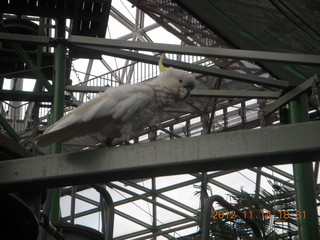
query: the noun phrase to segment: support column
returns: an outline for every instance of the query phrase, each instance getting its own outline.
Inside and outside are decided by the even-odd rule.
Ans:
[[[65,71],[66,65],[66,54],[65,31],[65,26],[66,24],[65,19],[56,19],[56,38],[57,40],[55,48],[55,54],[54,65],[55,69],[54,74],[54,99],[52,113],[52,120],[51,118],[52,123],[56,122],[63,116],[64,110]],[[59,220],[59,215],[60,211],[59,204],[61,192],[60,191],[60,187],[52,190],[53,192],[50,215],[51,222],[55,222]],[[49,154],[56,154],[62,152],[62,144],[53,144],[49,149]]]
[[[261,179],[261,173],[262,167],[258,167],[257,169],[258,171],[256,173],[256,177],[255,192],[255,198],[258,199],[260,195]]]
[[[152,227],[154,235],[153,236],[153,240],[155,240],[157,239],[156,234],[158,232],[157,223],[157,207],[155,203],[157,199],[156,198],[156,178],[152,177],[154,178],[151,178],[152,184],[152,198],[153,202],[152,207]]]
[[[315,185],[313,169],[312,162],[304,163],[293,164],[293,169],[294,179],[297,210],[301,212],[302,214],[300,219],[298,219],[299,239],[307,240],[311,240],[320,239],[319,232],[317,210],[316,202]],[[298,97],[297,97],[289,103],[289,123],[295,123],[304,122],[308,121],[308,100],[306,94],[304,94]],[[300,139],[295,139],[298,141]]]

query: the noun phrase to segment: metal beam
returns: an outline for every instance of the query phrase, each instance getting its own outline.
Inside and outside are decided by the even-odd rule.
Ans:
[[[192,216],[194,215],[189,215],[179,210],[166,205],[166,204],[161,203],[147,197],[145,197],[126,188],[120,186],[113,183],[108,183],[109,186],[115,189],[117,189],[121,191],[130,195],[138,197],[138,198],[150,203],[157,206],[169,211],[178,215],[184,217],[193,221],[196,221],[196,217]]]
[[[14,42],[16,41],[9,41],[9,44],[12,49],[14,49],[14,50],[19,57],[26,65],[37,79],[39,79],[48,91],[51,92],[53,91],[53,87],[49,82],[48,80],[41,71],[40,71],[26,52],[21,46],[20,44],[16,43]],[[0,25],[0,31],[5,34],[9,34],[6,29],[1,23]],[[24,35],[22,36],[21,36],[24,41],[29,35]],[[41,36],[36,36],[39,37]]]
[[[230,98],[241,98],[250,99],[254,98],[259,99],[277,99],[281,96],[281,92],[269,91],[251,91],[229,90],[206,90],[196,89],[191,92],[190,96],[195,97],[209,97]],[[68,85],[70,86],[66,86],[65,90],[71,92],[91,92],[96,93],[105,91],[108,87],[104,87],[84,86],[72,86]]]
[[[192,91],[190,96],[195,97],[209,97],[230,98],[241,98],[250,99],[254,98],[259,99],[277,99],[281,96],[281,92],[265,91],[253,91],[233,90],[197,90],[197,89]]]
[[[91,86],[80,86],[72,85],[74,86],[69,85],[65,87],[65,90],[71,92],[79,92],[88,93],[88,92],[92,93],[96,93],[105,91],[108,87]]]
[[[197,211],[190,207],[175,200],[160,193],[157,193],[155,189],[153,194],[155,195],[155,196],[160,198],[172,204],[177,206],[194,214],[198,213],[197,212]],[[149,189],[132,182],[133,181],[122,181],[125,185],[130,186],[134,188],[136,188],[144,192],[150,194],[148,195],[152,195],[151,190]]]
[[[277,80],[259,77],[254,75],[243,74],[233,71],[217,68],[214,66],[210,67],[206,67],[194,64],[187,63],[168,59],[164,59],[163,63],[168,66],[170,66],[182,69],[188,71],[196,72],[202,74],[211,75],[219,77],[227,78],[244,82],[282,89],[286,89],[289,87],[289,83],[287,81]],[[80,48],[92,51],[96,51],[103,54],[116,57],[149,63],[152,64],[158,64],[159,58],[154,56],[133,52],[117,49],[98,47],[81,46]]]
[[[69,37],[69,43],[79,45],[125,49],[158,52],[181,54],[200,56],[239,59],[243,59],[255,61],[286,63],[295,64],[314,65],[318,66],[320,61],[320,56],[318,55],[297,54],[260,51],[244,50],[207,47],[203,47],[189,46],[166,44],[143,42],[138,42],[115,40],[99,38],[80,36],[73,35]]]
[[[22,34],[8,33],[4,32],[0,32],[0,40],[6,42],[23,43],[38,44],[45,45],[49,45],[52,40],[51,38],[43,36],[39,36]]]
[[[21,138],[20,137],[11,126],[3,116],[3,115],[0,114],[0,125],[7,133],[12,139],[18,142]]]
[[[112,148],[108,148],[65,154],[43,156],[5,161],[0,162],[0,190],[14,191],[23,188],[52,187],[93,183],[97,182],[151,177],[167,175],[227,169],[240,169],[258,166],[265,166],[299,162],[316,161],[320,160],[320,122],[309,122],[282,126],[274,126],[261,129],[237,131],[213,134],[189,138],[183,138],[166,141],[159,141]]]
[[[21,101],[40,102],[51,102],[53,99],[53,93],[47,92],[31,92],[15,90],[0,90],[0,101]]]

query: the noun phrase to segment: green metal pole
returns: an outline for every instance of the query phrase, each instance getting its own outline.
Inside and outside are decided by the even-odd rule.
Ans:
[[[319,234],[319,228],[317,210],[316,202],[315,185],[313,169],[312,162],[306,163],[293,164],[293,169],[295,189],[297,208],[300,218],[298,219],[299,239],[308,240],[313,240],[320,239]],[[304,94],[292,100],[289,104],[289,123],[295,123],[304,122],[308,121],[308,101],[307,96],[308,95]],[[300,139],[295,139],[298,141]]]
[[[48,80],[44,75],[37,67],[33,62],[32,60],[26,52],[21,46],[20,44],[9,42],[10,47],[13,49],[20,58],[20,59],[24,61],[26,65],[34,75],[36,78],[40,80],[49,92],[52,92],[52,86],[48,81]],[[0,23],[0,32],[4,32],[8,33],[8,32],[4,26]]]
[[[20,137],[10,125],[4,117],[0,114],[0,126],[4,127],[3,128],[11,138],[18,142],[20,141]]]
[[[65,31],[65,23],[66,25],[65,19],[56,19],[56,38],[57,40],[55,48],[55,56],[54,63],[55,67],[54,78],[54,97],[52,113],[52,121],[53,123],[59,120],[63,116],[64,110],[64,98],[65,78],[66,54]],[[52,201],[51,205],[50,218],[53,223],[59,220],[60,207],[59,206],[60,196],[61,194],[60,189],[53,189],[52,196]],[[53,144],[49,149],[49,154],[56,154],[62,152],[62,146],[59,142],[58,144]]]

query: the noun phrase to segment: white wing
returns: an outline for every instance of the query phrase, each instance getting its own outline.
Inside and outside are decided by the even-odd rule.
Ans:
[[[98,131],[100,131],[102,127],[107,128],[109,124],[114,124],[115,120],[119,122],[124,122],[129,121],[136,112],[142,109],[154,99],[154,90],[145,84],[136,84],[134,85],[125,85],[115,88],[110,88],[96,98],[88,101],[66,115],[46,130],[43,135],[39,136],[36,140],[37,146],[44,147],[56,142],[62,142],[74,137]]]

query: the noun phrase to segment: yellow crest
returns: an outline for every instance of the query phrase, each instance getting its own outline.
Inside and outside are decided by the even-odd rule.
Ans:
[[[162,55],[158,63],[159,64],[159,68],[161,72],[166,72],[167,70],[167,69],[163,64],[164,55]]]

